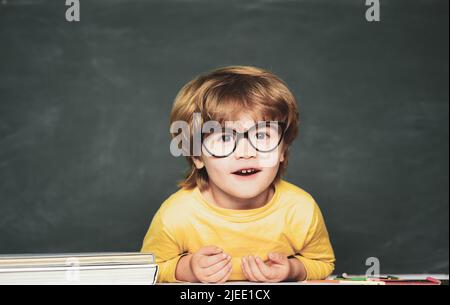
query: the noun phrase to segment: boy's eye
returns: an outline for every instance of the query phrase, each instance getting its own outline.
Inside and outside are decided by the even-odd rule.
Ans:
[[[264,132],[259,132],[256,134],[256,138],[259,140],[265,139],[267,137],[271,138],[270,137],[270,135]]]
[[[220,138],[221,141],[224,142],[228,142],[232,140],[232,136],[228,134],[223,134]]]

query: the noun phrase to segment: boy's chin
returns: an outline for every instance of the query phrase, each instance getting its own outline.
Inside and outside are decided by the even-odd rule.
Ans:
[[[241,187],[243,188],[235,188],[231,191],[231,195],[237,198],[244,199],[250,199],[260,195],[263,190],[264,189],[252,189],[247,187],[247,188]]]

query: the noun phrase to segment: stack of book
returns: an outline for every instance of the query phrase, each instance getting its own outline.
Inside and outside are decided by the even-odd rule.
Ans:
[[[158,267],[155,262],[154,255],[150,253],[136,253],[102,253],[68,254],[26,255],[0,255],[0,285],[68,285],[150,285],[155,284],[158,271]]]

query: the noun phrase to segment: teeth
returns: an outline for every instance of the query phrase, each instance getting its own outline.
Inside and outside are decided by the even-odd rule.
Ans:
[[[254,169],[250,169],[246,170],[245,169],[240,171],[242,172],[240,173],[246,174],[247,173],[251,173],[255,171]]]

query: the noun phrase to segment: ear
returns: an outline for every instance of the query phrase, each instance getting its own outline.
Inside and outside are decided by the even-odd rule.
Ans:
[[[200,169],[204,167],[204,162],[200,159],[202,158],[194,157],[192,159],[197,169]]]
[[[280,161],[279,161],[280,163],[284,161],[285,158],[286,148],[283,144],[283,146],[281,150]]]

